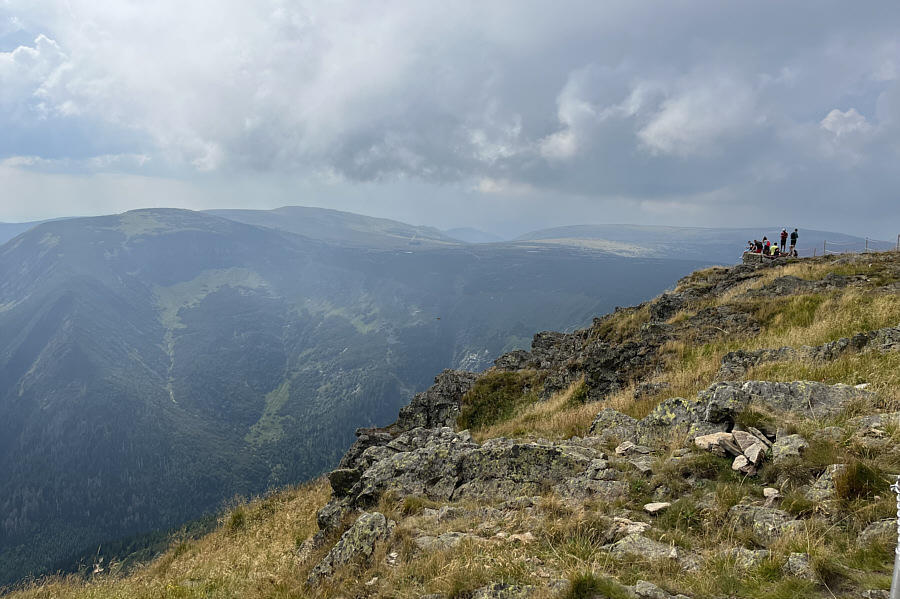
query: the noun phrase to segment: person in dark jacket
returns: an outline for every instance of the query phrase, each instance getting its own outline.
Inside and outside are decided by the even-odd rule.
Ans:
[[[797,242],[798,236],[798,230],[796,227],[790,235],[790,244],[789,255],[796,256],[797,254],[795,247]]]

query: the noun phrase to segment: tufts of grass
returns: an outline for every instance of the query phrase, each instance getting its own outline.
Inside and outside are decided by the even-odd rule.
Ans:
[[[538,396],[534,389],[538,381],[535,372],[492,372],[481,376],[473,387],[462,399],[460,414],[456,422],[460,429],[481,430],[493,425],[510,419],[520,410],[537,402]]]
[[[550,439],[566,439],[575,436],[583,436],[587,434],[597,413],[608,404],[604,402],[584,403],[576,397],[584,386],[583,382],[578,381],[565,390],[556,394],[548,400],[521,405],[515,413],[507,419],[492,424],[479,430],[472,431],[477,441],[497,437],[510,437],[535,436]],[[458,428],[463,428],[458,422]]]
[[[598,575],[593,572],[580,572],[570,577],[570,586],[568,591],[561,599],[597,599],[601,598],[612,599],[630,599],[633,595],[620,584],[606,577]]]
[[[890,481],[880,470],[877,465],[868,465],[855,459],[841,472],[836,475],[834,481],[836,498],[846,503],[858,500],[870,500],[877,496],[889,493]]]

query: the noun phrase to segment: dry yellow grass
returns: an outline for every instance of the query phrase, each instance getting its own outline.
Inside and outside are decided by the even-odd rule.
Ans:
[[[315,521],[316,512],[327,500],[331,488],[323,478],[299,487],[283,490],[264,498],[236,506],[243,516],[232,519],[234,511],[224,516],[222,525],[214,532],[198,540],[176,544],[157,560],[126,577],[98,577],[88,584],[74,578],[52,579],[11,594],[16,599],[137,599],[212,597],[271,598],[297,596],[302,590],[297,553],[297,545],[317,529]]]

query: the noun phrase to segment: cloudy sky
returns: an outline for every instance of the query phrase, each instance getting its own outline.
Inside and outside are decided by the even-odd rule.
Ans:
[[[444,228],[470,226],[505,235],[562,224],[615,223],[819,228],[893,241],[900,231],[900,2],[856,3],[813,0],[739,2],[648,0],[524,1],[248,0],[0,0],[0,221],[19,222],[59,216],[105,214],[152,206],[267,209],[285,205],[323,206]]]

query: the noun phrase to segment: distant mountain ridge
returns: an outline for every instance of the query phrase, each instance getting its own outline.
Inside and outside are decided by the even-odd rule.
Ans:
[[[513,241],[550,243],[580,247],[592,247],[625,255],[664,258],[669,257],[679,257],[685,259],[704,260],[727,265],[739,261],[748,240],[767,238],[776,243],[782,228],[775,227],[759,228],[703,228],[648,226],[618,224],[614,225],[576,225],[537,230],[518,237]],[[839,233],[800,229],[797,247],[802,256],[822,255],[824,241],[834,243],[833,251],[861,251],[865,249],[865,239]],[[883,244],[875,249],[893,249],[891,244]],[[789,234],[794,228],[787,228]]]
[[[267,211],[253,210],[210,210],[205,213],[238,222],[291,232],[322,241],[344,245],[376,246],[380,247],[428,244],[456,244],[460,242],[432,227],[416,226],[388,219],[371,217],[329,209],[295,206],[290,206]]]

